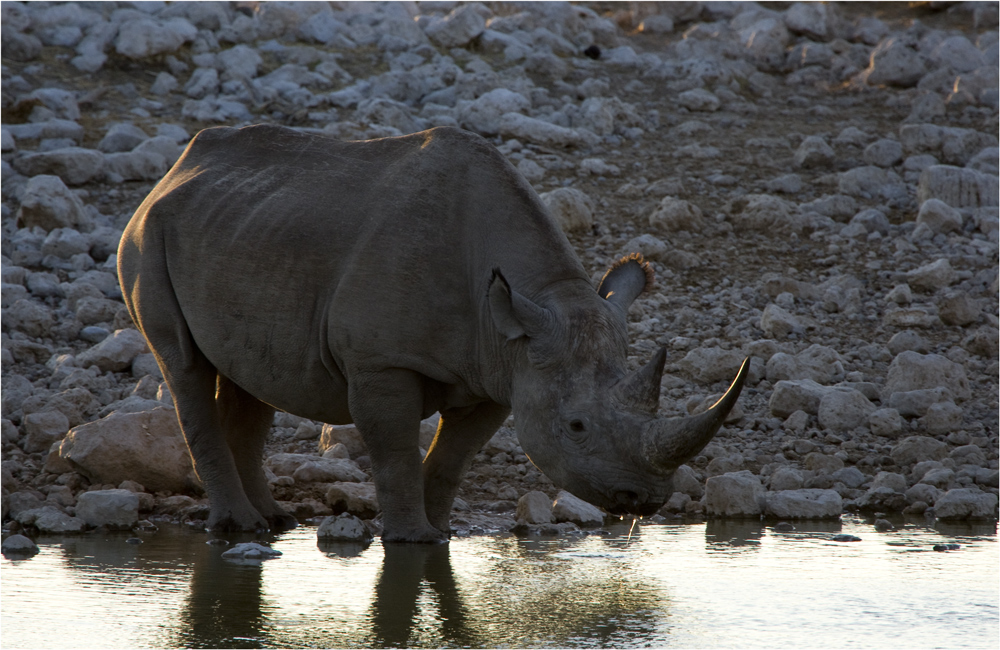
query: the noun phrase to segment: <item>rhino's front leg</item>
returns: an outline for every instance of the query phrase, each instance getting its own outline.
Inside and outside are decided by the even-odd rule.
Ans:
[[[510,408],[491,402],[486,402],[471,407],[443,411],[437,433],[424,462],[424,503],[429,523],[445,533],[450,533],[450,518],[453,502],[462,480],[469,469],[475,455],[504,422],[510,412]]]
[[[419,426],[423,400],[423,390],[420,376],[408,370],[393,369],[356,375],[349,380],[349,406],[352,418],[367,447],[371,460],[378,500],[382,509],[384,542],[445,542],[448,536],[430,524],[425,514],[421,461],[419,450]]]

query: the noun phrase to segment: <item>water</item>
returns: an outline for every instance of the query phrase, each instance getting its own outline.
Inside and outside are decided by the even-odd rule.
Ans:
[[[220,558],[226,547],[205,545],[206,535],[170,525],[143,536],[145,544],[126,544],[126,534],[40,539],[41,552],[29,560],[0,560],[2,627],[0,642],[3,648],[262,647],[498,647],[631,647],[996,648],[998,644],[998,551],[995,525],[927,528],[909,525],[891,533],[880,533],[858,519],[834,524],[799,525],[795,532],[779,532],[756,523],[718,522],[696,525],[639,525],[630,535],[627,523],[608,528],[610,535],[567,538],[474,537],[454,540],[447,546],[317,547],[314,527],[302,527],[272,540],[284,556],[258,565],[238,565]],[[829,539],[838,532],[856,535],[861,542],[841,543]],[[958,551],[934,552],[933,544],[960,543]]]

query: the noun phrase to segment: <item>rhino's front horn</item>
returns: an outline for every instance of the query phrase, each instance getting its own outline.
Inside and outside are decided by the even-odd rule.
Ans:
[[[743,363],[738,374],[727,391],[709,410],[694,416],[679,418],[659,418],[649,423],[643,434],[643,452],[646,458],[655,465],[666,470],[676,469],[703,449],[714,436],[738,399],[748,371],[749,357]]]

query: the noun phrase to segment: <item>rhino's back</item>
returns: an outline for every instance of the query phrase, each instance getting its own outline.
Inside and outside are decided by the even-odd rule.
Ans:
[[[444,383],[467,383],[474,394],[479,383],[471,369],[477,364],[480,310],[491,268],[500,267],[518,287],[585,275],[575,255],[528,185],[493,147],[477,136],[454,129],[437,129],[409,136],[362,142],[342,142],[269,125],[238,129],[220,128],[202,131],[134,216],[125,237],[160,240],[170,281],[194,339],[217,368],[252,393],[281,408],[302,413],[302,408],[288,408],[289,396],[262,394],[273,386],[311,384],[330,390],[353,372],[381,367],[409,367]]]

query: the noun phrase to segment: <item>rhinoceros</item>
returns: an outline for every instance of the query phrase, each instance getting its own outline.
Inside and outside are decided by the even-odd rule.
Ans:
[[[297,523],[273,499],[260,461],[275,409],[331,424],[355,423],[369,451],[377,497],[383,511],[384,542],[446,542],[453,500],[474,456],[513,412],[523,452],[558,486],[613,513],[651,514],[671,496],[671,473],[709,443],[738,397],[747,365],[713,409],[693,417],[657,417],[665,349],[640,369],[628,372],[627,311],[631,303],[653,280],[649,264],[634,254],[611,266],[596,291],[571,245],[534,190],[493,146],[479,136],[454,128],[437,128],[405,136],[350,143],[270,125],[203,129],[135,212],[123,235],[118,252],[119,275],[128,312],[149,343],[171,391],[182,430],[210,502],[209,528],[225,530],[281,529]],[[424,459],[418,448],[419,422],[437,411],[441,415],[438,431]]]

